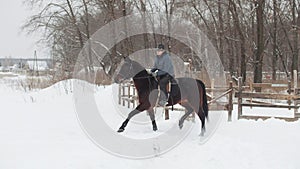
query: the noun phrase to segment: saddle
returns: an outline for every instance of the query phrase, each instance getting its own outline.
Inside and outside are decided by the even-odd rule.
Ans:
[[[179,86],[177,80],[173,77],[169,75],[171,78],[170,77],[168,84],[167,82],[166,87],[168,95],[168,100],[172,101],[171,102],[172,106],[173,104],[174,103],[173,101],[173,96],[175,96],[181,93],[180,92]],[[156,74],[155,74],[150,70],[152,69],[146,69],[147,73],[151,75],[158,81]],[[172,107],[172,111],[173,109],[173,105]]]
[[[168,83],[166,87],[168,93],[171,93],[172,89],[172,87],[174,87],[178,85],[178,84],[176,80],[177,79],[171,78]]]

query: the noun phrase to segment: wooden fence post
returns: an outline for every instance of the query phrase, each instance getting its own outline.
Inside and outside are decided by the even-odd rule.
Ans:
[[[229,97],[228,110],[228,121],[232,121],[232,117],[233,103],[233,91],[234,93],[233,87],[233,83],[234,82],[230,81],[229,85],[229,89],[232,91],[229,93]]]
[[[125,95],[125,86],[126,85],[122,84],[122,96],[120,97],[124,97]],[[126,100],[122,99],[122,105],[125,106],[125,101]]]
[[[128,103],[127,101],[128,108],[130,108],[130,104],[131,100],[130,99],[131,93],[130,92],[131,84],[129,83],[127,87],[128,87],[127,91],[128,89],[127,93],[128,91]]]
[[[292,93],[291,80],[292,79],[288,78],[288,94],[291,94]],[[288,100],[288,105],[291,105],[291,100]],[[290,75],[292,74],[290,73],[289,73]],[[290,111],[290,108],[289,109]]]
[[[165,110],[165,120],[169,120],[169,109],[167,107]]]
[[[133,108],[135,108],[136,102],[136,90],[134,86],[133,87]]]
[[[239,77],[238,80],[238,94],[239,92],[238,99],[238,119],[240,119],[242,115],[242,89],[243,85],[242,81],[242,77]]]
[[[253,82],[250,82],[249,86],[250,88],[250,92],[253,93]],[[252,105],[252,98],[250,98],[250,102]],[[252,109],[252,106],[250,106],[250,109]]]
[[[119,93],[118,91],[118,104],[121,105],[121,101],[122,97],[121,98],[121,93],[122,87],[121,89],[121,84],[119,84],[118,89]]]
[[[211,94],[212,100],[214,97],[214,92],[215,84],[215,80],[213,78],[211,81]]]
[[[298,92],[298,75],[297,70],[293,70],[294,84],[294,95],[297,96]],[[296,109],[298,103],[297,99],[294,99],[294,115],[295,117],[298,111],[297,107]]]

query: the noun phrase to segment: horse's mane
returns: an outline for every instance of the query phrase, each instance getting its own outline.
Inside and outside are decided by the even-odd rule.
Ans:
[[[140,88],[142,91],[150,89],[147,87],[152,86],[149,88],[157,88],[158,83],[157,82],[154,77],[150,74],[148,72],[139,62],[132,60],[131,61],[133,65],[134,69],[135,72],[139,72],[134,75],[133,80],[136,81],[136,85],[139,85],[141,87],[140,85],[141,85],[148,88],[146,89],[142,88]],[[137,82],[138,81],[140,82]]]
[[[136,74],[133,78],[139,78],[146,77],[144,78],[152,77],[152,75],[148,74],[147,70],[138,62],[133,60],[131,60],[131,61],[133,65],[135,73],[136,72],[140,72]]]

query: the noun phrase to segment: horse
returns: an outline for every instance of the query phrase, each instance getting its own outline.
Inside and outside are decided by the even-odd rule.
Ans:
[[[150,73],[139,63],[133,60],[128,57],[126,57],[120,69],[114,78],[114,82],[118,84],[123,82],[132,78],[137,91],[138,99],[139,103],[136,108],[129,113],[126,119],[118,130],[117,132],[123,132],[128,123],[133,116],[146,110],[148,113],[152,122],[153,131],[156,131],[158,128],[155,120],[154,107],[156,106],[158,95],[158,83],[157,78]],[[176,104],[180,104],[182,106],[186,109],[185,113],[180,119],[178,124],[180,129],[182,129],[184,121],[193,111],[197,114],[202,124],[201,129],[201,135],[204,135],[205,131],[205,119],[208,119],[208,108],[206,92],[205,85],[201,80],[191,78],[184,77],[180,78],[172,79],[171,88],[169,95],[168,102],[166,106],[172,106]]]

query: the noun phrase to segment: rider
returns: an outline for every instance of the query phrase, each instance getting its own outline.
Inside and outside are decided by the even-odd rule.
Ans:
[[[151,70],[152,74],[157,78],[159,85],[159,86],[161,93],[160,95],[158,104],[161,106],[165,106],[167,103],[168,98],[167,97],[167,85],[170,80],[170,79],[174,77],[174,70],[172,62],[168,53],[165,49],[165,48],[163,44],[159,44],[157,48],[156,54],[157,54],[155,61],[154,66]]]

